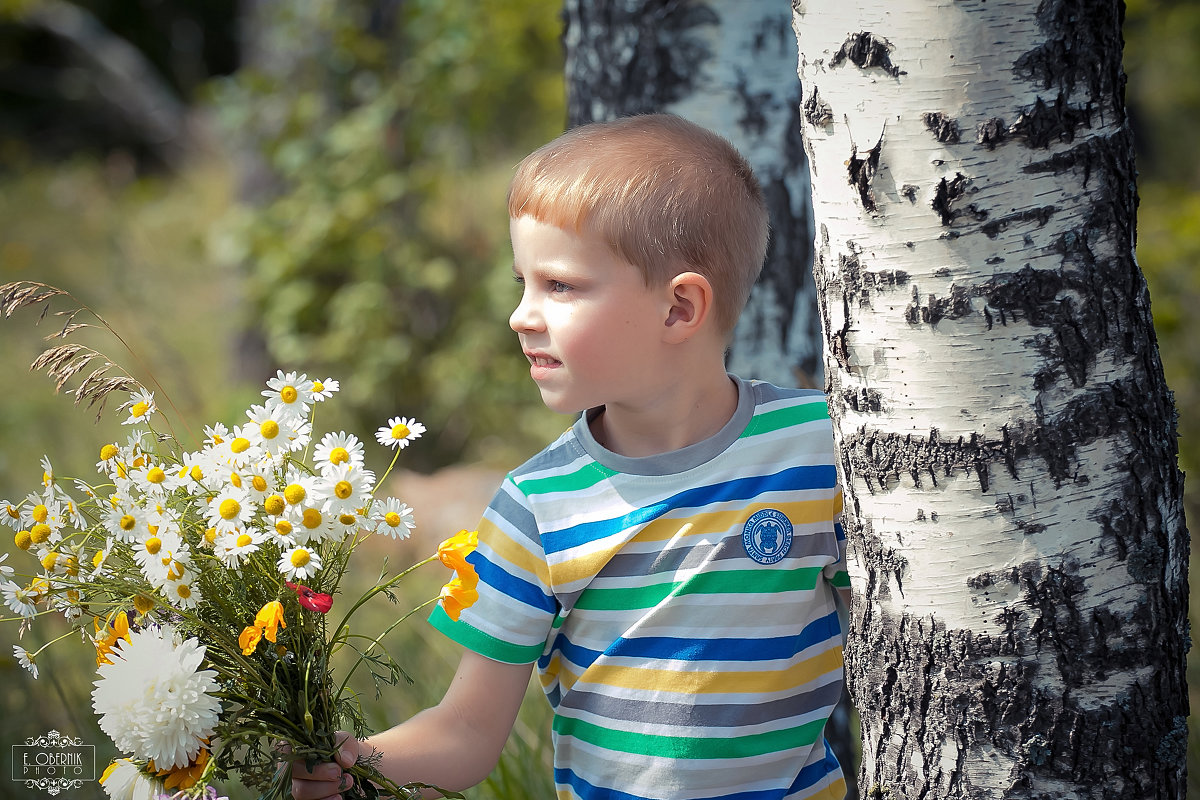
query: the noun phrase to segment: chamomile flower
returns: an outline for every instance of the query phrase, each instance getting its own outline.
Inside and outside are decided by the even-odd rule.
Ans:
[[[376,433],[376,440],[385,447],[398,447],[402,449],[424,433],[426,429],[424,425],[412,418],[398,417],[390,418],[386,426],[379,428]]]
[[[0,524],[5,524],[14,531],[21,530],[24,526],[20,507],[16,504],[7,500],[0,500]]]
[[[39,676],[38,669],[34,655],[20,646],[13,645],[13,653],[19,664],[31,673],[36,680]]]
[[[181,578],[167,581],[160,589],[163,595],[177,608],[185,610],[196,608],[203,599],[198,587],[194,585],[194,576],[190,571],[184,573]]]
[[[214,548],[215,554],[226,567],[238,569],[246,558],[259,550],[266,537],[265,533],[255,529],[247,529],[218,535]]]
[[[305,506],[313,503],[313,495],[316,478],[300,470],[293,466],[288,468],[282,481],[283,489],[279,494],[283,497],[288,508]]]
[[[128,757],[116,760],[106,768],[99,780],[110,800],[157,800],[164,793],[162,783],[147,776]]]
[[[340,386],[339,381],[327,377],[324,381],[313,380],[313,394],[312,398],[313,402],[322,402],[331,397],[335,392],[339,391]]]
[[[240,467],[259,461],[263,455],[263,451],[254,443],[252,423],[248,423],[232,430],[228,438],[205,449],[204,453],[212,458],[215,462]]]
[[[241,527],[250,522],[256,509],[256,505],[245,491],[227,485],[210,502],[207,511],[207,520],[209,525],[215,527],[218,532],[228,532]]]
[[[156,410],[153,393],[143,389],[131,394],[130,399],[118,409],[122,411],[128,410],[129,415],[122,423],[123,425],[140,424],[147,423]]]
[[[291,537],[297,544],[306,544],[322,541],[329,538],[334,530],[334,515],[324,511],[319,507],[309,505],[289,507],[284,518],[291,526]]]
[[[246,412],[251,424],[244,426],[245,435],[266,454],[272,457],[303,448],[309,442],[311,426],[304,418],[290,416],[282,406],[266,406],[254,405]]]
[[[183,548],[182,538],[174,531],[156,531],[155,535],[148,535],[138,540],[132,547],[133,556],[146,579],[153,585],[159,585],[165,581],[169,565],[175,553]]]
[[[205,432],[206,438],[205,442],[206,446],[211,446],[221,444],[230,437],[230,430],[222,423],[219,422],[209,426],[205,426]]]
[[[281,574],[286,578],[291,581],[306,579],[316,574],[322,567],[322,561],[316,550],[304,545],[300,545],[284,551],[280,556],[277,566]]]
[[[384,501],[374,503],[371,508],[370,519],[374,524],[373,531],[378,534],[386,535],[393,539],[400,540],[408,538],[415,526],[414,510],[396,498],[388,497]]]
[[[14,573],[13,567],[4,563],[7,559],[9,554],[6,552],[0,555],[0,582],[10,581]]]
[[[22,587],[15,583],[8,583],[0,587],[3,594],[4,603],[11,612],[26,619],[31,619],[37,614],[36,603],[41,595],[41,591],[32,587]]]
[[[347,464],[353,467],[362,467],[364,463],[364,447],[355,435],[342,432],[326,434],[316,446],[313,452],[314,463],[323,474],[338,465]]]
[[[54,484],[54,473],[52,465],[47,456],[43,455],[40,461],[40,464],[43,470],[42,482],[44,487],[51,488]]]
[[[121,750],[154,760],[158,769],[173,769],[188,765],[215,730],[221,705],[215,694],[220,689],[215,670],[199,670],[207,650],[193,637],[176,646],[171,630],[151,628],[130,632],[130,638],[109,654],[111,663],[101,665],[92,695],[93,706],[99,717],[100,726]]]
[[[267,399],[267,408],[280,408],[282,414],[293,419],[301,419],[307,416],[308,407],[313,401],[314,385],[313,381],[308,380],[306,375],[293,372],[285,373],[280,369],[275,377],[267,381],[268,390],[261,392]]]
[[[106,512],[103,521],[106,531],[118,541],[123,542],[132,542],[136,540],[140,531],[147,529],[145,509],[118,500],[112,503]]]
[[[318,501],[322,502],[325,511],[334,515],[351,512],[364,507],[369,503],[374,485],[374,472],[361,468],[356,468],[344,463],[333,467],[315,482],[314,493]]]
[[[181,484],[175,472],[169,465],[166,466],[147,460],[143,466],[132,471],[128,477],[137,490],[144,494],[160,498],[173,492]]]

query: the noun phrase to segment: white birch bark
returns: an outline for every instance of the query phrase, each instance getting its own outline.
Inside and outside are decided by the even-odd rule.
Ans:
[[[1171,401],[1162,377],[1144,283],[1133,258],[1134,176],[1120,65],[1120,8],[1116,0],[795,0],[795,12],[816,224],[817,285],[826,327],[825,364],[845,489],[855,594],[848,675],[865,736],[860,784],[868,798],[1182,798],[1186,736],[1185,652],[1187,543]]]
[[[567,0],[565,33],[570,125],[638,113],[670,112],[691,120],[727,137],[751,163],[763,185],[771,211],[772,241],[764,270],[736,329],[728,364],[734,373],[786,385],[816,386],[821,384],[820,327],[811,272],[812,231],[807,167],[799,137],[800,87],[795,77],[796,47],[788,6],[775,0],[712,0],[683,3],[654,0]]]

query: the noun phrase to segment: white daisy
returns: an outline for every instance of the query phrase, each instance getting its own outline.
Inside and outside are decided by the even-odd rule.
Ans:
[[[425,432],[426,427],[415,419],[397,416],[390,419],[386,426],[379,428],[376,433],[376,440],[385,447],[398,447],[402,449]]]
[[[4,524],[16,531],[24,528],[20,507],[16,504],[7,500],[0,500],[0,523]]]
[[[6,582],[11,580],[14,573],[13,567],[3,563],[7,560],[9,554],[6,552],[0,555],[0,581]]]
[[[227,464],[241,467],[249,464],[258,462],[263,456],[262,450],[255,445],[252,436],[252,424],[250,423],[235,428],[226,439],[207,448],[202,452],[221,464]]]
[[[282,482],[284,488],[281,493],[288,507],[300,507],[313,504],[312,496],[316,480],[315,476],[310,475],[294,467],[289,467]]]
[[[325,511],[336,516],[346,512],[351,512],[364,507],[370,502],[375,477],[372,471],[361,468],[356,468],[344,463],[333,467],[322,475],[314,484],[314,496],[317,502],[322,503]]]
[[[291,537],[296,543],[305,544],[322,541],[330,538],[334,530],[334,515],[324,511],[319,507],[306,505],[289,507],[283,518],[291,524]]]
[[[251,424],[244,426],[245,435],[266,454],[272,457],[303,448],[309,442],[311,426],[302,418],[293,417],[281,406],[273,407],[254,405],[246,412]]]
[[[306,417],[309,405],[313,402],[314,382],[307,379],[307,375],[294,372],[285,373],[280,369],[275,377],[267,381],[268,390],[263,391],[262,395],[267,398],[266,407],[271,408],[279,408],[282,414],[293,419],[302,419]]]
[[[256,529],[248,529],[218,535],[214,547],[215,554],[227,568],[239,569],[244,560],[259,549],[266,538],[266,534]]]
[[[106,769],[99,780],[110,800],[157,800],[163,793],[162,783],[147,776],[127,757],[115,761]]]
[[[54,485],[54,475],[53,468],[47,455],[43,455],[41,459],[40,464],[43,470],[42,482],[44,486],[48,488]]]
[[[34,654],[29,652],[20,646],[14,645],[13,650],[14,658],[16,658],[22,667],[29,671],[36,680],[39,676],[39,673]]]
[[[401,540],[407,538],[415,527],[414,513],[412,508],[394,497],[388,497],[381,503],[377,502],[371,507],[370,518],[374,525],[374,533],[386,535],[393,539]]]
[[[36,615],[37,611],[35,603],[42,593],[35,588],[24,588],[17,584],[11,582],[0,586],[0,590],[3,594],[5,604],[11,612],[26,619],[31,619]]]
[[[117,540],[123,542],[134,542],[138,537],[140,532],[148,529],[145,510],[136,506],[118,502],[110,507],[103,518],[103,524],[107,532]]]
[[[340,387],[339,381],[327,377],[324,381],[313,380],[313,393],[312,400],[315,402],[321,402],[332,397],[332,394],[338,391]]]
[[[337,514],[330,514],[330,521],[331,533],[336,537],[343,537],[353,533],[364,526],[366,518],[355,511],[347,509]]]
[[[364,447],[355,435],[342,432],[330,433],[326,434],[316,446],[313,452],[313,459],[314,463],[322,473],[342,464],[347,464],[353,467],[362,467],[364,463]]]
[[[175,470],[168,465],[165,469],[162,465],[147,460],[144,465],[131,471],[129,477],[136,489],[144,494],[158,498],[164,497],[174,491],[181,484]]]
[[[196,608],[203,599],[198,587],[194,585],[194,575],[189,571],[185,571],[181,578],[166,581],[160,588],[161,593],[177,608],[186,610]]]
[[[226,485],[210,502],[206,512],[208,524],[216,528],[218,532],[228,532],[241,527],[250,522],[256,509],[256,504],[245,491]]]
[[[166,580],[166,574],[174,554],[182,549],[183,544],[181,536],[173,530],[160,530],[153,535],[146,535],[134,543],[132,547],[133,555],[147,581],[154,585],[159,585]]]
[[[209,692],[219,691],[215,670],[198,670],[204,658],[205,648],[193,637],[176,646],[169,630],[152,628],[130,632],[130,638],[109,654],[112,663],[101,665],[97,671],[100,676],[92,693],[93,706],[99,717],[99,725],[122,751],[133,753],[135,757],[153,759],[158,769],[171,769],[186,766],[197,754],[205,739],[214,733],[220,709],[220,701]]]
[[[277,565],[280,573],[288,579],[294,581],[306,579],[316,574],[323,567],[319,554],[313,549],[302,545],[288,549],[282,553]]]
[[[128,410],[129,416],[121,423],[125,425],[146,423],[156,410],[153,393],[143,389],[137,392],[131,393],[130,400],[120,406],[121,411]]]

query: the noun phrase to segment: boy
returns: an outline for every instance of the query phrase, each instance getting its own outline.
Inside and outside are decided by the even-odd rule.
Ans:
[[[521,300],[510,318],[544,402],[554,411],[583,414],[557,441],[506,478],[480,524],[480,545],[470,559],[480,575],[479,601],[454,622],[438,608],[430,622],[468,649],[442,703],[361,744],[350,737],[338,759],[344,765],[374,748],[382,753],[381,771],[399,782],[420,781],[460,791],[484,779],[498,760],[534,665],[554,711],[554,776],[559,798],[843,798],[846,784],[822,733],[842,687],[841,633],[832,587],[847,588],[838,515],[841,509],[825,402],[820,392],[782,389],[729,376],[722,361],[728,338],[764,259],[768,225],[762,193],[749,166],[724,139],[674,116],[647,115],[575,128],[529,156],[519,166],[509,191],[510,230]],[[342,777],[339,765],[292,766],[296,800],[336,796]]]

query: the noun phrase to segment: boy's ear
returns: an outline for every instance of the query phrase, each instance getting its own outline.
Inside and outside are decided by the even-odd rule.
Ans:
[[[670,305],[665,322],[665,340],[672,344],[683,342],[699,331],[712,310],[714,295],[712,287],[708,279],[696,272],[684,272],[675,276],[668,285]]]

